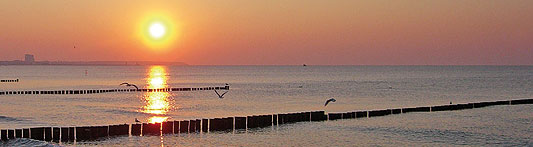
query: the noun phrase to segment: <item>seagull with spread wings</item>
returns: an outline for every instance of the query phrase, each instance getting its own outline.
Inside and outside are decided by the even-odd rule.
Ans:
[[[324,106],[326,106],[331,102],[335,102],[337,101],[333,98],[331,98],[326,101]]]
[[[124,82],[124,83],[119,84],[121,85],[125,85],[129,87],[132,86],[136,88],[138,90],[140,89],[134,84],[132,84]]]
[[[230,91],[225,91],[224,93],[220,94],[218,93],[216,89],[214,90],[215,92],[218,96],[218,97],[222,99],[224,95],[228,92]]]

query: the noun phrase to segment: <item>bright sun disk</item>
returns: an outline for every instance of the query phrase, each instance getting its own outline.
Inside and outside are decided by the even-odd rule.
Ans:
[[[152,23],[149,28],[149,32],[152,38],[153,37],[154,39],[158,39],[164,36],[166,32],[166,29],[164,25],[158,22],[154,23]]]
[[[146,46],[153,51],[164,51],[172,48],[179,38],[179,26],[175,20],[173,19],[172,15],[165,14],[160,12],[151,12],[141,16],[137,27],[136,34]]]

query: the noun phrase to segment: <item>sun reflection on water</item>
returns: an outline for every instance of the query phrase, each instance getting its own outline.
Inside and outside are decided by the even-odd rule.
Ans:
[[[149,117],[149,122],[152,123],[160,123],[165,121],[169,118],[167,117],[158,116],[154,116],[150,118]]]
[[[144,96],[144,100],[146,104],[142,109],[142,112],[157,115],[149,118],[149,123],[160,123],[165,121],[169,118],[165,116],[170,109],[170,93],[163,91],[150,91]],[[149,90],[150,89],[155,89],[168,88],[166,75],[167,75],[165,67],[160,66],[151,66],[147,80]]]

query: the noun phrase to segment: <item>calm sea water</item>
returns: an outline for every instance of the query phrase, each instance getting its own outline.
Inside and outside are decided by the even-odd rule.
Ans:
[[[41,126],[73,126],[133,123],[134,118],[144,121],[175,120],[283,113],[316,110],[324,110],[328,112],[338,112],[446,104],[450,102],[461,103],[494,100],[504,100],[533,97],[533,66],[306,66],[124,66],[0,66],[0,79],[20,79],[19,83],[0,83],[0,91],[13,90],[47,90],[128,88],[118,85],[123,82],[129,82],[145,88],[223,86],[227,82],[232,89],[221,99],[212,91],[141,93],[137,92],[111,93],[79,95],[0,95],[0,128],[23,128]],[[69,143],[60,145],[147,146],[208,145],[255,146],[375,146],[448,145],[503,146],[510,145],[533,146],[533,105],[491,107],[459,111],[424,113],[413,113],[372,118],[319,122],[307,122],[232,133],[212,133],[133,137],[118,137],[102,141]],[[18,144],[47,144],[42,142],[22,140],[18,140]],[[324,107],[325,100],[334,97],[338,101]]]

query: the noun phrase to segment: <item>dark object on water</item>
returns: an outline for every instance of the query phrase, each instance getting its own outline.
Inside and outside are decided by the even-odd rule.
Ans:
[[[225,83],[224,89],[227,90],[229,90],[229,84],[227,83]]]
[[[327,104],[331,102],[335,102],[337,101],[333,98],[329,99],[328,99],[325,104],[324,106],[329,105]]]
[[[218,97],[222,99],[224,95],[228,92],[230,91],[227,91],[221,94],[218,93],[216,89],[214,90],[215,92],[218,96]]]
[[[140,89],[134,84],[130,84],[125,82],[120,84],[121,85],[125,85],[129,87],[129,86],[133,86],[134,87],[138,90]]]
[[[131,128],[130,132],[131,130],[131,135],[134,136],[139,136],[141,135],[141,131],[142,127],[141,129],[141,124],[133,124],[132,123]]]
[[[158,135],[156,136],[162,135],[159,133],[161,133],[160,129],[161,127],[161,123],[143,123],[142,126],[142,134],[143,136],[152,135]]]
[[[0,82],[19,82],[19,79],[15,79],[17,80],[0,80]]]
[[[0,141],[7,141],[8,139],[8,130],[1,130],[1,135],[0,133],[1,138],[0,136]]]

